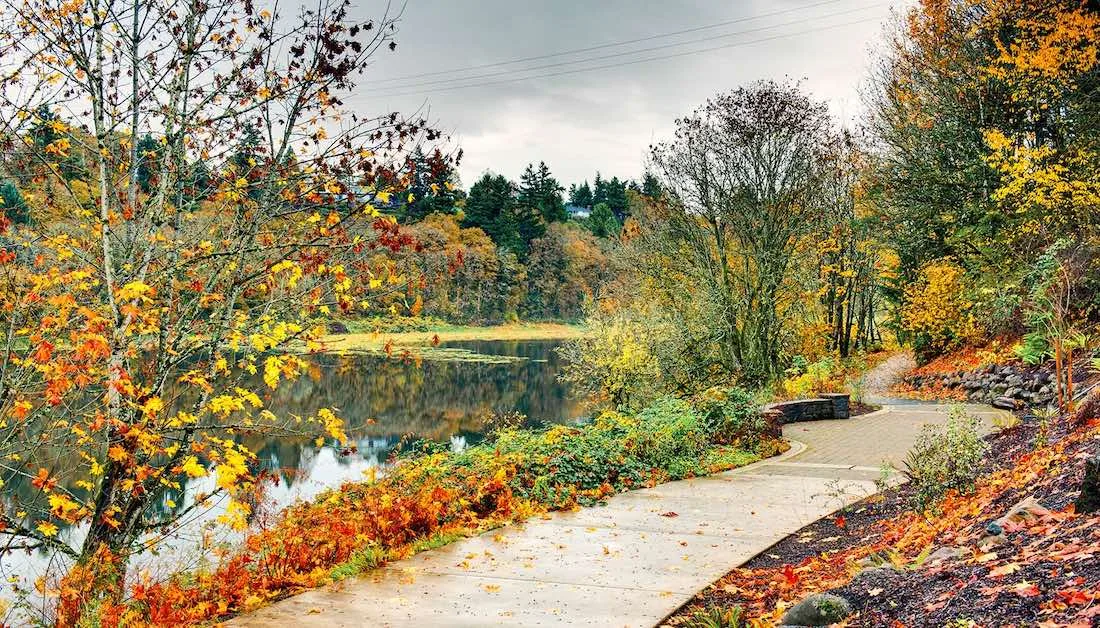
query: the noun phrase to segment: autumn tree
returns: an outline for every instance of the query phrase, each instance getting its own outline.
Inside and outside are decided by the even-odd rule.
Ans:
[[[661,300],[691,319],[702,362],[755,383],[768,380],[779,368],[789,316],[800,297],[800,287],[791,283],[791,271],[801,239],[820,224],[824,209],[818,194],[836,145],[825,106],[806,97],[796,85],[760,82],[717,96],[692,114],[677,121],[675,139],[654,146],[651,166],[662,187],[664,203],[649,203],[650,210],[638,217],[639,229],[633,241],[647,260],[638,267],[652,277],[652,285],[667,296]]]
[[[946,258],[966,270],[960,282],[970,299],[980,303],[993,330],[1016,332],[1023,321],[1020,305],[1029,292],[1029,270],[1052,244],[1064,239],[1096,260],[1100,199],[1100,181],[1096,178],[1100,156],[1096,87],[1100,72],[1100,11],[1095,2],[1002,0],[926,1],[913,6],[900,20],[873,73],[868,123],[874,142],[875,189],[871,190],[887,231],[887,240],[899,255],[902,284],[914,282],[925,267]],[[1098,275],[1091,271],[1080,278],[1085,282]]]
[[[369,282],[355,277],[362,256],[375,247],[401,247],[404,239],[374,207],[389,200],[408,146],[439,137],[421,121],[347,111],[341,103],[374,53],[393,47],[394,15],[358,21],[346,1],[330,0],[283,13],[273,4],[231,1],[226,3],[12,0],[0,15],[0,132],[22,155],[40,165],[31,181],[0,171],[0,179],[57,192],[37,199],[43,211],[72,206],[53,220],[18,227],[10,214],[0,222],[6,244],[0,252],[0,319],[5,330],[0,385],[0,473],[6,489],[0,522],[6,551],[42,548],[58,555],[68,575],[60,581],[56,623],[74,625],[90,608],[111,605],[121,595],[127,561],[134,553],[156,545],[190,515],[221,500],[221,519],[230,526],[247,526],[257,456],[239,441],[240,434],[292,432],[343,442],[342,422],[333,410],[321,408],[308,417],[286,416],[241,382],[256,372],[269,390],[298,375],[305,361],[287,347],[316,348],[322,320],[332,312],[353,310],[368,298]],[[209,476],[211,489],[186,505],[158,509],[165,494]],[[86,180],[67,176],[57,163],[77,153],[84,159]]]

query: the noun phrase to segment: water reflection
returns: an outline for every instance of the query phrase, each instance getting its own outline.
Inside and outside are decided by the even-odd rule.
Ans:
[[[532,423],[565,422],[577,419],[584,409],[557,379],[560,368],[555,341],[480,341],[447,344],[481,354],[523,357],[511,362],[445,361],[426,359],[420,363],[368,355],[312,355],[310,369],[301,377],[266,393],[265,406],[282,417],[291,414],[307,415],[322,407],[337,407],[355,447],[341,451],[330,446],[318,447],[307,437],[244,436],[239,439],[258,455],[262,467],[272,472],[278,481],[267,490],[265,510],[271,512],[300,499],[309,499],[327,487],[362,478],[364,471],[384,464],[403,439],[420,438],[448,444],[456,451],[483,439],[487,418],[494,412],[519,411]],[[136,558],[135,566],[163,573],[189,565],[196,559],[196,544],[210,542],[202,534],[203,525],[222,513],[220,504],[190,520],[157,554]],[[42,574],[50,558],[42,554],[3,556],[4,576],[18,575],[26,582]],[[162,495],[156,508],[163,510],[187,508],[195,494],[213,490],[212,476],[190,482],[182,493]],[[80,527],[62,532],[74,541],[84,536]],[[250,388],[256,391],[267,390],[259,376]],[[17,491],[28,487],[5,486],[3,491]]]

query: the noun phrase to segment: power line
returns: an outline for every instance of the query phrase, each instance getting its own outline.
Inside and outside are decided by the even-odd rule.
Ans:
[[[365,84],[392,82],[437,75],[458,73],[526,62],[587,52],[687,34],[789,13],[801,11],[843,1],[844,0],[824,0],[819,2],[757,15],[751,16],[675,31],[627,40],[602,44],[586,47],[498,62],[494,62],[445,70],[435,71],[364,81]]]
[[[817,27],[791,33],[781,34],[744,42],[739,42],[706,48],[615,63],[530,76],[498,80],[464,85],[439,87],[432,89],[418,90],[388,94],[387,96],[399,97],[482,87],[575,74],[682,57],[750,45],[818,32],[869,22],[881,20],[880,15],[821,27]]]
[[[812,21],[842,16],[883,6],[882,2],[873,4],[800,19],[778,24],[768,25],[735,32],[715,35],[679,42],[674,42],[651,47],[619,52],[567,61],[563,61],[523,68],[510,69],[481,75],[437,80],[432,80],[388,87],[392,89],[399,90],[428,86],[435,86],[472,80],[479,80],[527,72],[623,57],[695,44],[801,24]]]

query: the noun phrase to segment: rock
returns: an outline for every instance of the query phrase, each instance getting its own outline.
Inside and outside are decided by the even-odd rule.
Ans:
[[[842,621],[852,613],[851,605],[846,599],[837,595],[827,593],[812,595],[804,599],[787,610],[782,619],[780,624],[795,626],[826,626]]]
[[[1020,398],[1021,393],[1025,391],[1018,387],[1012,387],[1007,389],[1004,396],[1013,399]]]
[[[1095,456],[1085,462],[1085,474],[1081,485],[1080,494],[1075,503],[1076,513],[1092,513],[1100,511],[1100,456]]]
[[[992,526],[996,526],[998,530],[1002,529],[1008,524],[1016,524],[1027,521],[1034,521],[1051,512],[1037,502],[1033,495],[1025,498],[1010,508],[1008,512],[1000,518],[990,523],[987,529],[993,534],[1001,534],[993,531]]]
[[[991,403],[992,406],[1000,409],[1012,410],[1016,408],[1016,404],[1014,400],[1007,396],[998,396]]]
[[[1014,374],[1009,376],[1004,380],[1007,385],[1011,387],[1019,387],[1023,385],[1023,378],[1018,375]]]
[[[996,535],[989,535],[979,540],[978,546],[981,551],[985,552],[991,549],[1002,545],[1007,542],[1006,536],[1002,534]]]
[[[946,560],[955,560],[963,557],[966,553],[958,547],[948,547],[944,546],[937,549],[928,556],[924,563],[924,566],[932,566]]]
[[[329,333],[334,334],[341,334],[348,333],[348,327],[343,323],[338,321],[334,321],[329,323],[328,328]]]

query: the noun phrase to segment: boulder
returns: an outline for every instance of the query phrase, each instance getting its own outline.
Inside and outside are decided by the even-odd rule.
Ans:
[[[1015,400],[1007,396],[998,396],[990,403],[993,407],[1001,409],[1012,410],[1016,409],[1016,404]]]
[[[781,624],[791,626],[827,626],[842,621],[852,613],[852,607],[846,599],[837,595],[826,593],[824,594],[815,594],[807,597],[787,610],[782,619]]]

